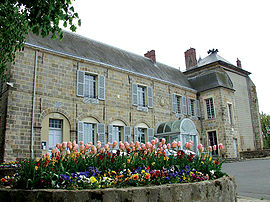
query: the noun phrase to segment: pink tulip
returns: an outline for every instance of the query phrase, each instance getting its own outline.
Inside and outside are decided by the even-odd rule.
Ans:
[[[91,142],[87,143],[91,146],[94,144]]]
[[[214,152],[215,150],[216,152],[217,147],[215,144],[213,147]]]
[[[101,148],[101,144],[99,142],[96,147],[98,150]]]
[[[98,153],[97,152],[97,149],[96,148],[91,152],[94,154]]]
[[[145,144],[143,142],[141,145],[142,150],[143,149],[145,149]]]
[[[101,141],[97,141],[97,144],[101,144]]]
[[[223,144],[221,142],[218,146],[219,150],[223,150]]]
[[[76,143],[75,139],[72,143],[73,148],[76,144]]]
[[[88,149],[92,146],[90,144],[86,144],[85,149],[88,150],[90,150]]]
[[[210,145],[208,148],[209,152],[212,152],[212,147]]]
[[[83,151],[85,147],[86,146],[82,145],[80,147],[80,151]]]
[[[132,149],[133,153],[134,152],[136,148],[133,146]]]
[[[130,145],[131,148],[134,147],[134,142],[132,141],[131,140]]]
[[[124,145],[127,150],[129,147],[129,143],[127,142],[126,141]]]
[[[73,151],[77,151],[79,147],[78,144],[75,144],[74,148],[73,146]]]
[[[117,141],[113,141],[112,148],[115,148],[117,144]]]
[[[204,148],[202,144],[200,144],[199,143],[198,148],[201,153],[204,151]]]
[[[189,147],[189,143],[187,141],[185,144],[185,148],[188,149]]]
[[[162,142],[159,142],[158,145],[160,149],[162,146]]]
[[[155,138],[155,143],[156,145],[159,141],[158,138]]]
[[[164,151],[166,148],[167,150],[167,147],[165,143],[163,146]]]
[[[62,144],[62,148],[65,149],[67,148],[67,142],[63,142]]]
[[[164,138],[162,138],[162,144],[163,146],[166,142],[166,139]]]
[[[91,151],[97,150],[96,149],[96,148],[93,144],[91,147]]]
[[[156,145],[153,145],[152,148],[153,151],[157,150],[156,149]]]
[[[178,141],[177,143],[177,147],[180,148],[182,144],[181,141]]]
[[[55,154],[57,151],[57,149],[55,148],[53,149],[52,150],[52,154]]]
[[[119,146],[122,145],[122,141],[119,141]]]
[[[155,139],[151,140],[152,145],[156,144],[155,143],[155,140],[153,140]]]
[[[107,150],[109,150],[109,145],[107,144],[104,145],[105,150],[109,151]]]
[[[100,153],[104,153],[105,151],[105,149],[103,148],[101,148]]]
[[[124,151],[125,148],[124,144],[122,144],[119,146],[122,151]]]
[[[176,148],[177,146],[177,142],[175,141],[173,141],[171,145],[172,148]]]
[[[80,145],[84,145],[83,141],[80,141]]]
[[[67,155],[71,154],[70,153],[70,150],[67,150]]]
[[[56,146],[59,150],[61,146],[61,144],[59,143],[57,143]]]
[[[189,141],[190,146],[191,144],[190,149],[193,145],[193,141]]]
[[[138,148],[140,144],[137,140],[135,143],[135,147],[137,147]]]
[[[167,147],[169,150],[171,147],[171,146],[168,142]]]
[[[146,148],[150,148],[151,147],[151,143],[149,142],[146,143]]]
[[[107,143],[109,148],[111,147],[111,143],[109,142]]]
[[[70,141],[67,143],[67,147],[69,148],[70,151],[72,148],[72,143]]]

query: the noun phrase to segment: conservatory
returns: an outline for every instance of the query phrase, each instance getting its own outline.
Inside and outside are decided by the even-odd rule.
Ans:
[[[159,139],[165,138],[167,143],[171,143],[174,141],[181,141],[182,143],[181,149],[184,150],[184,144],[189,141],[193,141],[193,145],[191,149],[193,152],[198,153],[198,148],[197,150],[198,142],[198,133],[196,129],[196,127],[194,123],[191,119],[185,118],[184,119],[178,120],[162,123],[157,127],[155,136]]]

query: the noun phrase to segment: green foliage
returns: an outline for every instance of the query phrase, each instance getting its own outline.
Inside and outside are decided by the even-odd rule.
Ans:
[[[270,115],[266,114],[262,112],[260,115],[261,121],[261,126],[263,134],[264,146],[264,148],[270,148],[270,135],[268,131],[269,129],[270,131]]]
[[[40,0],[2,0],[0,6],[0,28],[1,26],[0,35],[0,76],[2,76],[7,67],[7,63],[14,62],[15,56],[16,51],[20,51],[23,50],[25,40],[28,33],[32,32],[38,35],[40,34],[44,37],[51,33],[52,33],[52,38],[56,39],[58,34],[61,40],[63,37],[63,33],[60,27],[60,22],[63,22],[63,27],[69,27],[71,31],[76,31],[76,27],[81,25],[81,21],[78,15],[79,14],[74,11],[74,7],[70,4],[72,4],[72,0],[48,0],[44,1]]]

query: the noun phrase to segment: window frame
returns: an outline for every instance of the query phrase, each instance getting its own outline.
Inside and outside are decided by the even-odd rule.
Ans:
[[[228,120],[230,125],[233,125],[234,124],[233,117],[233,107],[232,103],[227,102],[229,103],[227,103],[228,113]]]
[[[61,139],[59,143],[62,143],[63,139],[63,122],[65,122],[61,119],[53,118],[49,118],[48,137],[48,151],[52,151],[52,150],[56,145],[59,142],[55,143],[55,134],[54,132],[56,131],[60,132],[61,130]],[[50,136],[52,133],[49,132],[52,132],[53,130],[53,144],[55,146],[50,147],[51,143],[50,145]],[[60,125],[57,123],[51,123],[51,119],[52,121],[56,121],[58,122],[59,120]],[[54,127],[57,126],[56,125],[61,127]]]
[[[212,120],[215,119],[215,111],[214,104],[214,100],[211,96],[210,98],[203,99],[205,100],[206,112],[206,116],[208,120]],[[207,102],[208,100],[211,101],[212,101],[212,103],[210,102],[210,104],[208,105]],[[208,111],[208,107],[209,106],[209,109]]]
[[[137,84],[137,105],[140,107],[147,107],[147,97],[146,92],[147,94],[146,90],[147,92],[147,86],[141,85],[142,84]],[[141,105],[141,99],[140,99],[142,96],[142,102],[143,102]],[[141,89],[143,90],[140,90]]]

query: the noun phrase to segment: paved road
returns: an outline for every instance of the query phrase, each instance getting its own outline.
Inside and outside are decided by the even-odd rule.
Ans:
[[[223,171],[235,177],[236,182],[237,186],[237,191],[239,196],[245,196],[259,199],[263,199],[270,200],[270,158],[266,158],[264,159],[258,159],[242,161],[241,162],[225,163],[223,165]]]

